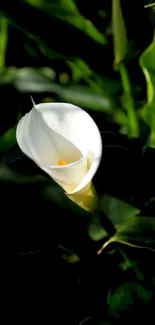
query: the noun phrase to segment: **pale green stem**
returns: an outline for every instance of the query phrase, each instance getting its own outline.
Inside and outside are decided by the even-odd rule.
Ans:
[[[5,17],[1,17],[0,20],[0,76],[3,72],[5,67],[5,61],[6,51],[8,36],[8,21]]]
[[[121,63],[120,66],[120,72],[122,83],[123,88],[125,97],[125,106],[127,113],[128,120],[129,134],[130,137],[135,138],[139,137],[139,132],[140,134],[139,127],[138,118],[136,113],[135,104],[132,92],[132,89],[128,73],[127,69],[124,64],[125,63]]]
[[[153,148],[155,148],[155,117],[153,114],[151,124],[151,129],[150,142],[152,143],[149,145]]]
[[[151,3],[153,4],[148,4],[143,7],[146,8],[147,8],[155,6],[155,3]]]

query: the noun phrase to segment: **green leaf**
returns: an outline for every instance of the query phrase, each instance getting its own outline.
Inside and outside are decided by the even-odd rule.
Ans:
[[[102,239],[107,237],[108,235],[104,228],[101,224],[100,220],[95,218],[95,220],[91,220],[93,221],[88,225],[88,233],[90,238],[95,241],[100,241]]]
[[[150,45],[142,54],[139,61],[141,67],[144,73],[146,79],[147,89],[147,102],[142,109],[141,108],[140,114],[148,124],[150,128],[151,132],[151,146],[155,148],[155,37],[154,37],[152,42]]]
[[[117,123],[126,126],[127,124],[127,118],[125,114],[122,110],[117,107],[110,94],[105,90],[103,95],[91,90],[88,86],[82,86],[78,85],[66,87],[56,83],[54,80],[55,74],[53,70],[49,68],[45,67],[39,69],[31,68],[25,68],[15,69],[9,68],[7,69],[3,78],[3,82],[7,83],[11,83],[18,91],[30,94],[37,92],[38,93],[42,93],[47,92],[55,95],[58,100],[69,102],[73,104],[78,105],[84,108],[106,113],[106,114],[110,115],[113,120]]]
[[[86,86],[69,86],[71,87],[62,88],[60,93],[59,94],[60,98],[71,103],[78,105],[85,108],[89,108],[96,111],[101,111],[111,115],[114,107],[114,104],[111,98],[107,96],[103,96],[98,94],[94,92]]]
[[[58,92],[59,86],[55,83],[53,81],[55,74],[53,70],[49,68],[44,67],[39,69],[31,68],[26,67],[26,68],[17,69],[15,73],[14,72],[14,77],[12,81],[12,83],[16,89],[17,88],[20,92],[26,92],[30,93],[35,92]]]
[[[105,195],[101,201],[101,207],[104,212],[117,229],[125,222],[126,222],[131,219],[130,218],[134,216],[140,212],[140,210],[133,206],[117,198],[107,195]]]
[[[29,38],[35,50],[38,53],[42,52],[44,56],[48,57],[51,60],[56,58],[59,59],[67,60],[72,57],[81,45],[80,41],[81,37],[91,46],[93,39],[97,42],[102,46],[105,42],[105,36],[96,30],[94,26],[91,29],[91,24],[88,20],[81,16],[78,11],[76,19],[71,15],[70,23],[73,22],[73,28],[70,28],[69,21],[67,25],[67,21],[68,20],[60,19],[56,14],[57,12],[66,11],[66,19],[67,19],[68,15],[70,16],[70,10],[67,5],[64,8],[64,3],[60,1],[56,2],[57,3],[52,2],[51,6],[56,6],[52,11],[48,10],[44,10],[40,5],[43,1],[37,1],[35,6],[28,4],[26,0],[24,1],[20,1],[16,0],[12,3],[8,0],[6,0],[1,2],[0,8],[3,16],[7,17],[10,23],[18,29],[24,36],[26,40],[27,37],[26,44]],[[82,23],[81,28],[74,28],[74,19],[79,25],[82,18]],[[67,46],[74,37],[74,46],[71,48]],[[65,47],[61,41],[57,42],[58,37],[65,39]],[[56,24],[61,25],[57,36],[57,28],[54,28]],[[35,21],[35,24],[29,23],[29,19],[31,22]],[[87,25],[88,29],[86,32],[85,30]],[[73,35],[78,35],[77,39],[75,38],[77,37]],[[71,1],[69,0],[69,7]],[[97,47],[100,45],[96,44]],[[20,15],[17,13],[20,12]],[[47,5],[49,5],[49,1]],[[81,19],[78,17],[82,17]],[[82,53],[80,49],[81,55]],[[95,45],[94,41],[93,44]]]
[[[102,94],[106,93],[110,95],[111,96],[117,96],[120,91],[122,86],[121,85],[121,81],[119,80],[115,80],[106,76],[104,76],[104,79],[102,75],[99,75],[95,74],[94,80],[95,80],[98,85],[99,85],[101,90],[102,90]]]
[[[13,127],[8,130],[1,136],[0,137],[0,152],[5,152],[9,150],[12,146],[16,144],[16,126]]]
[[[78,10],[74,1],[70,0],[59,0],[51,2],[47,0],[39,0],[41,1],[35,0],[26,0],[27,3],[37,8],[42,10],[47,13],[47,14],[52,16],[64,21],[74,26],[83,32],[96,41],[102,44],[106,44],[106,39],[104,35],[99,32],[92,23],[92,22],[83,17]]]
[[[118,119],[119,116],[125,119],[125,117],[121,111],[115,107],[115,104],[109,95],[104,96],[94,92],[86,86],[62,86],[53,81],[54,75],[54,71],[48,68],[37,69],[31,68],[22,68],[20,69],[14,70],[13,74],[9,74],[9,69],[7,70],[7,74],[5,78],[10,83],[10,79],[15,88],[21,92],[28,93],[43,92],[47,92],[55,94],[61,100],[75,104],[80,106],[84,108],[90,109],[107,113],[112,115]]]
[[[99,75],[93,72],[87,63],[79,58],[72,58],[72,60],[67,60],[66,62],[72,71],[72,77],[74,81],[78,83],[79,81],[84,80],[85,80],[92,90],[94,89],[91,87],[93,82],[93,86],[96,86],[97,92],[103,95],[108,94],[106,95],[112,96],[118,94],[118,93],[121,89],[121,83],[119,80],[115,80],[106,76]]]
[[[155,217],[148,217],[139,216],[135,217],[134,217],[124,225],[122,225],[117,232],[114,237],[115,240],[119,242],[126,243],[126,244],[134,247],[145,248],[153,250],[155,250]]]
[[[91,109],[95,111],[103,112],[111,116],[111,119],[117,123],[121,125],[126,126],[127,124],[127,117],[125,113],[120,109],[118,108],[116,103],[113,100],[108,94],[104,94],[102,95],[91,90],[90,87],[77,85],[77,86],[64,87],[60,88],[58,92],[56,93],[59,95],[60,99],[82,107],[87,109]]]
[[[67,63],[70,68],[71,68],[72,72],[72,76],[74,81],[77,82],[78,82],[83,79],[84,80],[91,76],[92,76],[93,73],[89,66],[82,60],[78,58],[75,58],[75,59],[71,61],[72,60],[68,60]]]
[[[120,227],[114,235],[105,243],[104,244],[101,249],[98,253],[99,254],[111,243],[115,242],[127,245],[132,247],[139,248],[149,249],[150,250],[155,251],[155,217],[154,217],[133,216],[133,217]]]
[[[114,49],[114,66],[116,67],[122,62],[125,57],[127,50],[127,40],[125,24],[121,8],[120,1],[121,0],[113,0],[112,3],[112,21],[113,31]]]
[[[121,226],[129,220],[134,216],[140,212],[140,210],[129,204],[117,198],[107,195],[105,195],[101,200],[100,206],[102,210],[108,219],[113,225],[116,229],[117,230],[119,230],[120,226]],[[89,227],[89,234],[92,239],[97,241],[102,239],[108,236],[108,235],[104,228],[101,224],[104,224],[101,219],[101,222],[97,221],[94,220],[94,223],[90,224]],[[104,214],[103,217],[100,213],[100,217],[101,215],[103,219],[104,218]]]
[[[111,313],[115,315],[115,316],[119,316],[121,312],[122,313],[127,312],[132,313],[133,307],[137,304],[141,302],[142,303],[147,304],[152,295],[152,293],[150,290],[146,290],[143,286],[136,282],[127,282],[118,287],[114,292],[110,292],[108,299],[109,311]]]
[[[102,201],[102,208],[105,214],[112,223],[116,230],[115,234],[108,239],[103,245],[101,249],[98,252],[98,254],[102,253],[102,252],[109,244],[114,243],[119,243],[127,245],[132,247],[139,248],[149,249],[150,250],[155,251],[155,217],[150,217],[140,216],[136,215],[141,211],[133,207],[118,199],[109,197],[110,196],[105,196]],[[97,237],[96,230],[94,227],[94,234],[95,234],[94,238],[101,239],[101,234],[103,238],[107,237],[106,231],[101,231],[98,226],[98,238]],[[93,234],[93,229],[91,229],[91,234]]]

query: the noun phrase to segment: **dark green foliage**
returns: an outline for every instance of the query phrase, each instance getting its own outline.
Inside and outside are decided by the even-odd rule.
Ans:
[[[17,322],[18,316],[21,324],[28,314],[28,323],[34,316],[34,322],[61,324],[102,325],[131,324],[132,322],[154,324],[150,314],[154,313],[155,299],[155,131],[155,73],[154,8],[143,8],[152,1],[108,0],[13,0],[1,0],[0,5],[0,169],[1,229],[0,244],[2,301],[7,294],[7,312],[11,314],[11,321]],[[16,141],[16,126],[21,117],[32,109],[30,94],[36,102],[70,102],[83,108],[93,117],[101,132],[103,143],[103,158],[93,181],[99,195],[100,209],[96,214],[86,212],[69,200],[63,190],[21,152]],[[12,297],[9,304],[8,297]]]

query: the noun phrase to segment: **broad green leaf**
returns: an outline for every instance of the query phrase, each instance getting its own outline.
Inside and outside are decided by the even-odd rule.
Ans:
[[[111,98],[107,96],[103,96],[98,94],[94,92],[86,86],[69,86],[71,87],[62,88],[60,93],[59,94],[60,98],[61,98],[66,101],[76,104],[85,108],[89,108],[96,111],[102,111],[108,114],[112,114],[114,108],[114,104]]]
[[[147,102],[142,109],[141,108],[140,114],[148,124],[150,128],[151,132],[151,146],[155,148],[155,35],[152,42],[150,45],[142,54],[139,61],[141,67],[144,73],[146,79],[147,89]]]
[[[104,94],[102,95],[95,92],[90,89],[89,87],[85,86],[72,86],[68,87],[65,87],[61,88],[61,92],[60,90],[58,94],[60,97],[60,99],[82,107],[87,109],[91,109],[95,111],[103,112],[111,116],[111,119],[117,123],[121,125],[126,126],[127,124],[127,117],[125,113],[120,109],[118,108],[116,103],[113,100],[108,94]]]
[[[107,195],[105,195],[101,200],[100,206],[101,205],[102,210],[108,219],[118,231],[121,226],[128,221],[132,217],[136,215],[140,212],[140,210],[129,204],[117,198]],[[89,233],[90,237],[94,240],[99,240],[104,238],[108,236],[107,232],[105,231],[103,227],[101,227],[102,222],[101,220],[101,223],[97,222],[95,222],[89,226]],[[104,215],[101,217],[104,218]]]
[[[27,93],[31,94],[37,92],[37,93],[42,92],[52,92],[57,93],[61,92],[61,85],[59,89],[59,85],[54,82],[55,74],[55,72],[51,69],[47,67],[43,67],[38,69],[37,68],[27,67],[16,69],[18,68],[12,68],[12,67],[6,69],[2,81],[4,83],[11,83],[15,88],[21,92]]]
[[[13,127],[8,130],[1,136],[0,137],[0,152],[5,152],[9,150],[12,146],[16,144],[16,126]]]
[[[114,64],[116,68],[122,62],[125,57],[127,50],[127,40],[125,24],[121,8],[120,0],[113,0],[112,3],[112,23],[113,31],[114,49]]]
[[[47,92],[55,95],[58,100],[69,102],[73,104],[78,105],[84,108],[106,113],[117,123],[126,127],[127,123],[127,117],[125,113],[120,109],[117,106],[108,92],[104,91],[103,95],[91,90],[89,86],[82,86],[78,85],[65,87],[59,84],[54,81],[54,72],[52,69],[45,67],[42,68],[38,69],[33,68],[7,69],[5,74],[3,77],[3,82],[7,83],[11,83],[18,91],[30,94],[37,92],[38,93],[43,93]]]
[[[49,2],[48,0],[39,0],[41,1],[35,0],[26,0],[27,3],[35,7],[44,11],[50,15],[58,18],[74,26],[80,30],[85,33],[96,41],[102,44],[106,44],[106,39],[104,35],[99,32],[92,23],[92,22],[83,17],[78,10],[73,0],[60,0],[54,1]]]
[[[110,195],[105,195],[101,201],[101,207],[104,212],[117,229],[125,222],[127,222],[132,217],[136,215],[140,212],[140,210],[133,206],[115,197],[109,196]]]
[[[53,81],[55,74],[53,70],[49,68],[33,69],[35,68],[20,68],[22,69],[17,69],[15,74],[14,75],[14,80],[12,80],[12,84],[21,92],[26,92],[30,93],[35,92],[57,92],[59,88],[59,86],[55,83]]]
[[[154,217],[133,216],[130,220],[121,226],[113,236],[106,242],[104,244],[100,251],[97,253],[99,254],[111,243],[117,242],[118,243],[124,244],[132,247],[139,248],[149,249],[150,250],[155,251],[155,217]]]
[[[15,88],[22,92],[31,94],[37,92],[48,92],[56,95],[58,99],[64,101],[72,103],[80,106],[84,108],[91,109],[97,111],[105,112],[106,114],[113,115],[114,118],[119,119],[126,120],[125,114],[115,106],[115,104],[109,95],[101,95],[92,91],[89,87],[85,86],[67,86],[67,87],[60,85],[53,81],[54,75],[53,69],[45,68],[40,69],[28,68],[22,68],[18,69],[11,74],[7,72],[11,79],[11,81]],[[9,81],[9,77],[4,78]]]
[[[150,290],[146,290],[142,285],[136,282],[127,282],[118,287],[114,292],[110,292],[108,299],[109,311],[111,313],[115,315],[116,316],[120,316],[121,311],[122,313],[127,312],[132,313],[133,308],[136,304],[141,303],[139,302],[147,304],[152,295],[152,293]]]
[[[154,250],[155,250],[155,217],[144,217],[138,216],[133,218],[133,220],[129,221],[128,221],[126,225],[122,225],[115,235],[114,238],[115,236],[116,241],[124,242],[132,246],[142,247],[147,248]]]

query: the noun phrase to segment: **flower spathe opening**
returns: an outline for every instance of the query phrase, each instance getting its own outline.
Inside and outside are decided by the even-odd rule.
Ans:
[[[64,160],[60,159],[58,162],[59,167],[60,166],[67,165],[69,163]]]
[[[20,121],[18,125],[16,134],[18,143],[23,152],[31,159],[52,178],[69,194],[81,193],[82,190],[83,194],[89,186],[94,175],[98,167],[101,158],[102,148],[102,143],[99,131],[95,123],[89,115],[85,111],[78,107],[67,103],[46,103],[35,105],[30,112],[25,115]]]

